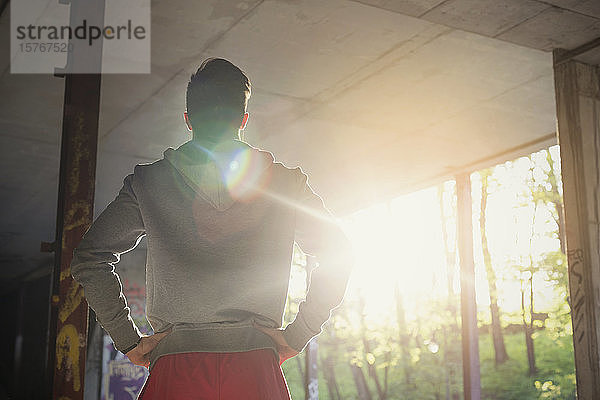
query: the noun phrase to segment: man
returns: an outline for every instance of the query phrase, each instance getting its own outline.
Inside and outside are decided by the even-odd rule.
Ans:
[[[85,295],[99,322],[112,338],[116,349],[123,352],[134,364],[148,367],[151,373],[140,395],[140,399],[289,399],[289,393],[279,365],[302,351],[311,338],[319,334],[330,313],[343,299],[352,263],[350,245],[319,197],[307,183],[307,176],[298,168],[292,169],[274,161],[272,154],[252,147],[239,138],[248,120],[247,105],[251,89],[247,76],[227,60],[210,58],[204,62],[188,82],[184,118],[193,138],[176,149],[167,148],[163,158],[153,163],[137,165],[133,173],[125,177],[122,189],[91,226],[75,251],[71,267],[72,277],[83,286]],[[147,237],[146,288],[146,314],[155,334],[142,336],[131,318],[119,277],[113,269],[120,255],[134,248],[143,236]],[[294,241],[307,253],[317,257],[320,265],[312,274],[308,292],[293,322],[281,329],[289,281],[292,250]]]

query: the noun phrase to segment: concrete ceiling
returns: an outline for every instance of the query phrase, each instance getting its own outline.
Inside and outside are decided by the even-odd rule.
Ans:
[[[573,49],[600,36],[600,0],[430,0],[226,1],[152,0],[152,73],[148,75],[107,75],[103,77],[96,203],[97,213],[115,196],[124,178],[136,163],[159,159],[166,147],[175,147],[189,139],[181,118],[187,79],[203,59],[211,55],[227,58],[245,70],[254,84],[246,140],[273,153],[288,165],[302,165],[328,206],[339,215],[389,197],[439,182],[457,173],[491,165],[555,144],[555,113],[551,49],[556,48]],[[39,254],[39,242],[54,240],[60,138],[64,80],[46,75],[11,75],[9,71],[9,5],[0,18],[0,147],[1,155],[0,260],[5,276],[48,262],[49,256]],[[600,51],[590,51],[577,57],[590,64],[600,61]]]

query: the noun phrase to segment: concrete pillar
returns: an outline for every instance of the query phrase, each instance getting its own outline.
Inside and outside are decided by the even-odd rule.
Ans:
[[[465,400],[481,400],[481,394],[479,350],[478,345],[477,312],[475,289],[475,283],[473,249],[472,204],[470,174],[465,173],[455,176],[457,193],[458,246],[460,262],[461,298],[462,336],[463,382]]]
[[[573,333],[578,399],[583,400],[600,399],[600,224],[600,73],[598,67],[571,61],[557,62],[562,54],[558,49],[554,54],[555,63],[554,69],[558,124],[558,135],[560,147],[566,226],[567,252]]]
[[[318,386],[318,347],[317,338],[313,338],[308,344],[305,351],[306,352],[305,361],[305,400],[318,400],[319,395]]]

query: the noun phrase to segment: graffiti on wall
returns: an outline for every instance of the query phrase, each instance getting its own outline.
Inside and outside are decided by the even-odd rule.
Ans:
[[[574,329],[573,334],[578,343],[582,343],[585,337],[586,328],[585,324],[586,318],[586,308],[585,310],[586,295],[584,285],[583,267],[584,257],[582,248],[567,251],[567,255],[569,268],[571,292],[572,316]]]
[[[135,400],[142,388],[148,376],[148,371],[146,368],[134,365],[128,360],[128,358],[114,348],[112,341],[109,336],[105,335],[104,339],[103,356],[103,379],[101,391],[101,400]]]

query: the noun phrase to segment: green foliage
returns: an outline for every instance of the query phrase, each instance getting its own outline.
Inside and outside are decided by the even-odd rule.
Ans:
[[[523,399],[575,399],[575,386],[572,336],[555,336],[549,329],[535,333],[536,361],[539,373],[532,377],[528,376],[527,356],[525,352],[525,340],[523,332],[504,336],[510,360],[497,367],[494,364],[493,346],[490,335],[480,336],[480,349],[482,392],[482,398],[494,400]]]
[[[519,301],[523,290],[523,306],[528,322],[532,312],[549,317],[543,322],[535,320],[532,325],[537,372],[530,377],[521,309],[502,310],[501,321],[509,360],[496,367],[492,337],[488,332],[489,307],[479,309],[479,340],[482,398],[491,400],[576,399],[576,389],[568,287],[567,260],[561,249],[562,190],[557,149],[551,148],[480,173],[489,176],[488,192],[491,198],[503,189],[514,192],[513,214],[504,217],[528,222],[522,238],[515,232],[506,233],[516,245],[505,247],[505,254],[498,254],[494,261],[499,285],[508,282],[511,289],[504,292],[499,290],[498,297],[514,297]],[[351,365],[360,367],[374,400],[378,398],[376,380],[383,387],[387,379],[387,399],[463,399],[461,327],[458,300],[450,282],[449,296],[420,297],[416,319],[406,317],[401,293],[396,293],[396,302],[389,310],[390,318],[373,325],[365,319],[364,299],[360,293],[346,298],[342,307],[336,309],[318,339],[319,399],[330,399],[324,372],[330,364],[342,399],[357,399],[358,395]],[[308,259],[295,250],[292,278],[301,283],[299,290],[290,292],[284,320],[289,323],[297,311],[299,303],[305,294],[305,267]],[[282,365],[293,399],[304,399],[303,371],[305,362],[304,353]],[[394,254],[401,263],[403,251],[399,248]],[[495,246],[490,235],[490,250]],[[552,301],[539,301],[545,296]],[[528,244],[518,247],[518,241]],[[531,287],[535,295],[530,297]],[[537,247],[538,242],[546,245]]]
[[[495,368],[494,361],[493,345],[490,334],[480,335],[480,349],[482,398],[491,400],[574,399],[576,389],[571,335],[556,336],[549,330],[538,331],[535,340],[538,372],[534,377],[529,377],[524,337],[523,333],[505,334],[505,340],[510,360]],[[437,353],[432,353],[425,348],[417,350],[419,356],[411,363],[412,373],[411,381],[407,384],[404,379],[403,368],[397,364],[390,369],[389,399],[445,399],[448,376],[452,374],[452,382],[448,387],[449,392],[458,398],[462,398],[462,367],[460,361],[460,340],[448,344],[446,349],[453,352],[454,363],[444,366],[444,356],[442,347]],[[344,353],[342,348],[335,366],[336,379],[343,399],[357,399],[356,389],[348,361],[344,359]],[[303,382],[295,359],[290,359],[282,366],[293,399],[304,399]],[[329,400],[326,381],[323,372],[322,357],[320,357],[319,368],[319,399]],[[331,350],[329,345],[319,341],[319,351],[326,353]],[[371,379],[368,379],[373,399],[377,398],[376,391]],[[298,356],[304,366],[304,353]],[[383,371],[380,367],[378,373],[383,379]],[[366,368],[362,366],[366,377]]]

